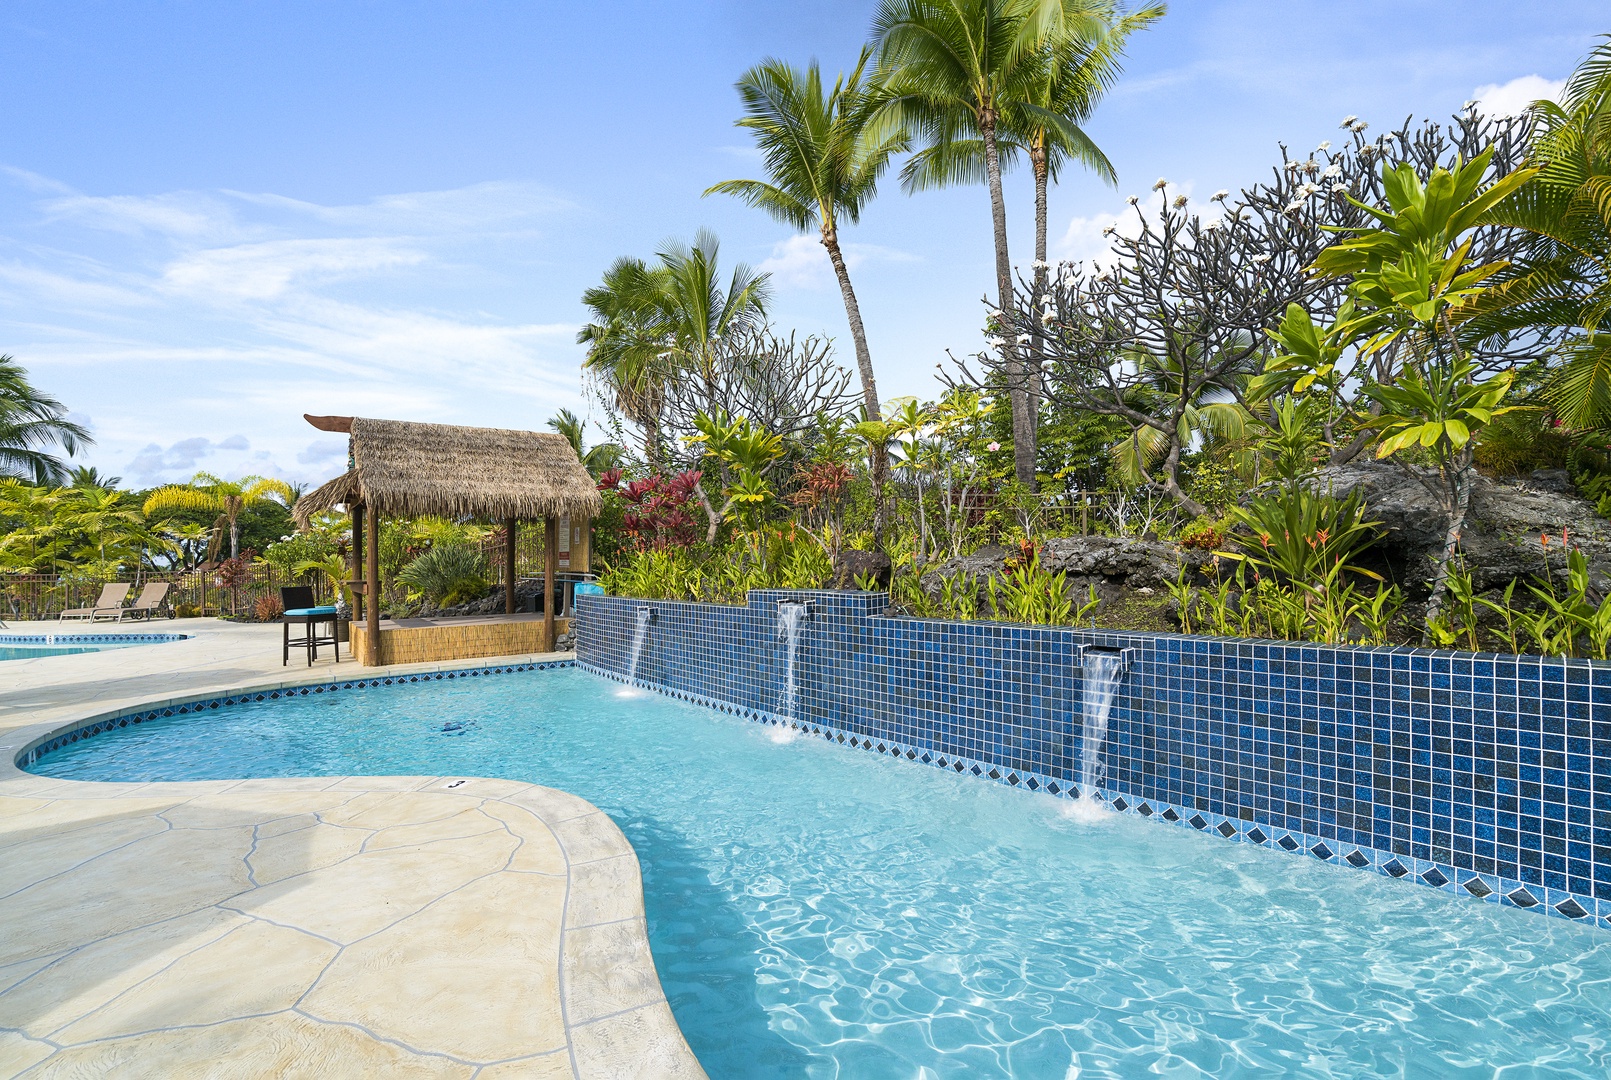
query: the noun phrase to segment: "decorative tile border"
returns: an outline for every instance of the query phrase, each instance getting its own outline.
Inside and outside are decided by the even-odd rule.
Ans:
[[[744,608],[599,596],[579,599],[578,658],[590,671],[615,674],[627,668],[637,607],[657,610],[638,668],[641,684],[760,719],[771,716],[783,670],[783,648],[777,639],[777,601],[810,599],[813,615],[796,655],[803,729],[921,762],[925,755],[984,777],[1066,795],[1079,768],[1082,648],[1135,650],[1109,719],[1104,792],[1126,811],[1259,843],[1494,902],[1611,926],[1611,664],[1534,657],[1123,633],[887,617],[882,594],[753,592]]]
[[[139,708],[51,734],[23,750],[16,758],[17,767],[27,768],[52,751],[113,729],[180,715],[204,712],[241,704],[386,686],[477,677],[575,666],[575,660],[563,660],[380,676],[249,691],[147,708]]]
[[[137,634],[65,634],[47,633],[43,634],[0,634],[0,647],[30,645],[41,645],[72,646],[102,644],[135,643],[139,644],[166,643],[185,640],[192,635],[176,633],[170,634],[141,633]]]

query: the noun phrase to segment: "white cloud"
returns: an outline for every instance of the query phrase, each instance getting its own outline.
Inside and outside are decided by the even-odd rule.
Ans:
[[[573,204],[533,184],[488,182],[455,189],[385,195],[361,204],[327,206],[277,195],[228,192],[231,197],[262,208],[282,211],[302,224],[314,221],[341,231],[419,235],[481,231],[491,228],[509,228],[534,222],[542,216],[574,208]]]
[[[827,252],[815,234],[797,234],[773,245],[772,254],[756,268],[773,275],[775,285],[792,288],[838,288]],[[893,262],[916,262],[918,257],[899,250],[875,245],[848,243],[841,246],[842,256],[848,270],[853,271],[870,261]]]
[[[262,300],[280,296],[293,286],[314,284],[420,264],[426,260],[424,253],[403,247],[399,242],[382,238],[359,238],[274,241],[193,252],[172,263],[163,274],[164,287],[174,292]]]
[[[1498,83],[1487,84],[1474,89],[1471,99],[1477,101],[1482,112],[1494,116],[1513,116],[1522,114],[1534,101],[1543,99],[1558,101],[1565,85],[1565,79],[1549,80],[1535,73],[1515,78],[1502,84]]]
[[[1140,200],[1138,206],[1125,206],[1118,210],[1073,217],[1062,235],[1049,245],[1051,258],[1055,260],[1102,264],[1111,248],[1112,237],[1103,234],[1110,226],[1118,236],[1133,238],[1140,234],[1142,217],[1155,218],[1161,214],[1166,196],[1170,201],[1183,194],[1190,200],[1194,185],[1190,182],[1170,183],[1165,191],[1155,191]],[[1205,222],[1222,217],[1220,205],[1211,201],[1199,202],[1193,200],[1187,206]]]
[[[191,192],[180,192],[156,196],[93,196],[73,194],[47,200],[42,207],[47,221],[68,221],[91,228],[132,235],[151,233],[182,241],[215,241],[240,237],[243,231],[230,207],[217,197]]]

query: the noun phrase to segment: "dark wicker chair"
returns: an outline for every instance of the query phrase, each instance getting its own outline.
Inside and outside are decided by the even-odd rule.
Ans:
[[[289,650],[293,646],[306,649],[308,666],[316,659],[319,645],[331,645],[335,651],[335,661],[340,662],[336,608],[332,606],[317,606],[314,590],[307,586],[288,586],[280,589],[283,612],[282,619],[282,666],[288,665]],[[302,627],[302,637],[291,638],[290,630],[293,625]],[[319,626],[329,623],[328,637],[319,635]]]

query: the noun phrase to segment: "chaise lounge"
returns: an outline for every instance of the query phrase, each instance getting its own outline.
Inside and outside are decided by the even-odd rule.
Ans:
[[[140,595],[132,604],[120,612],[120,619],[124,616],[131,618],[155,618],[166,604],[171,585],[165,582],[150,582],[144,586]],[[176,614],[168,604],[168,615],[172,619]]]
[[[64,610],[59,617],[63,620],[74,619],[85,619],[93,621],[100,618],[120,620],[124,609],[123,604],[131,589],[130,583],[109,583],[104,585],[99,597],[94,605]]]

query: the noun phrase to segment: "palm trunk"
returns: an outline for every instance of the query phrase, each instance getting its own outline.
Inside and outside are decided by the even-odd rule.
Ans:
[[[1451,497],[1448,509],[1448,522],[1443,549],[1434,569],[1434,573],[1430,583],[1431,594],[1425,616],[1428,628],[1423,637],[1423,646],[1430,640],[1430,625],[1441,613],[1450,564],[1457,548],[1468,512],[1472,483],[1471,453],[1467,449],[1454,461],[1449,493]]]
[[[1033,489],[1035,481],[1035,457],[1033,425],[1029,414],[1027,386],[1012,327],[1013,291],[1008,245],[1005,207],[996,130],[997,114],[987,107],[979,112],[979,127],[984,142],[988,184],[991,202],[1000,321],[999,332],[1003,337],[1009,401],[1011,407],[1015,471],[1018,480]]]
[[[1048,205],[1049,161],[1043,133],[1039,142],[1031,147],[1030,156],[1035,186],[1035,238],[1034,297],[1037,305],[1042,303],[1048,288]],[[1029,365],[1027,395],[1030,438],[1038,459],[1038,413],[1041,397],[1041,379],[1046,345],[1037,310],[1031,313],[1036,317],[1036,331]]]
[[[838,243],[836,230],[826,217],[820,234],[837,276],[855,347],[864,403],[869,421],[877,421],[881,418],[880,403],[859,305]],[[888,517],[887,498],[888,448],[881,444],[870,445],[874,502],[873,547],[882,552]]]
[[[231,548],[231,559],[238,558],[238,548],[239,528],[237,519],[231,519],[229,523],[230,540]]]

